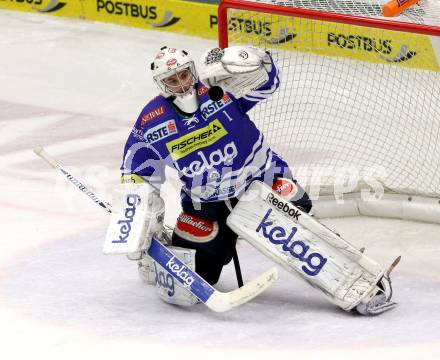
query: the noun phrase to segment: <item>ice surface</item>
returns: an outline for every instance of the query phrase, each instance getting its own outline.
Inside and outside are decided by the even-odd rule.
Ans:
[[[119,167],[123,144],[139,111],[156,92],[148,72],[149,61],[158,48],[164,45],[184,47],[197,57],[214,42],[170,34],[55,18],[41,15],[0,11],[0,145],[1,187],[0,210],[2,233],[0,244],[0,358],[7,359],[30,357],[65,359],[84,357],[92,359],[146,358],[223,359],[230,357],[289,359],[331,358],[400,359],[438,359],[440,355],[440,257],[439,226],[393,220],[361,218],[337,219],[326,222],[355,244],[367,247],[367,253],[387,266],[398,254],[404,258],[394,274],[395,299],[401,305],[395,310],[372,319],[344,313],[330,304],[315,290],[280,269],[281,278],[274,286],[253,301],[227,313],[215,314],[201,304],[190,309],[165,305],[156,295],[154,289],[143,284],[137,276],[136,264],[122,257],[101,255],[101,249],[108,217],[30,151],[36,145],[43,146],[104,197],[110,198],[111,187],[119,181]],[[239,250],[245,281],[270,267],[271,263],[242,241]],[[167,222],[172,224],[179,211],[177,178],[171,176],[163,194],[167,201]],[[225,292],[236,287],[232,266],[227,266],[217,287]]]

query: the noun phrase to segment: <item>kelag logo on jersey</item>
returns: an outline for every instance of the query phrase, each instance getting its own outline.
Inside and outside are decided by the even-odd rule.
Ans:
[[[168,121],[160,124],[152,128],[145,132],[144,137],[144,138],[148,144],[152,144],[158,141],[168,137],[172,135],[177,134],[177,130],[176,125],[174,120],[170,120]]]
[[[176,168],[187,177],[193,178],[204,173],[204,172],[212,169],[216,166],[222,164],[226,165],[231,166],[234,158],[238,155],[238,151],[234,142],[233,141],[225,145],[223,149],[220,148],[215,150],[208,155],[205,155],[203,151],[196,152],[201,158],[192,162],[186,167],[180,168],[178,164],[176,164]]]
[[[224,107],[232,102],[230,98],[226,93],[219,101],[215,101],[209,100],[201,105],[201,113],[203,117],[205,120],[210,116],[216,113]]]
[[[173,160],[177,160],[197,150],[208,146],[216,142],[229,133],[226,130],[218,119],[217,119],[202,128],[187,134],[175,140],[168,142],[166,145]]]

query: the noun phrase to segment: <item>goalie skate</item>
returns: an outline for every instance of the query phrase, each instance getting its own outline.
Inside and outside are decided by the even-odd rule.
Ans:
[[[377,291],[375,295],[368,299],[365,299],[355,308],[357,312],[363,315],[377,315],[394,308],[397,306],[397,303],[391,301],[392,294],[393,294],[391,282],[390,274],[400,261],[402,256],[398,256],[391,265],[386,273],[379,282],[377,286]]]

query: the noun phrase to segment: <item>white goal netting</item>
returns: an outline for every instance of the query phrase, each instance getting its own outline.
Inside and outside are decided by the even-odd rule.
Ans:
[[[379,183],[386,191],[407,194],[440,197],[440,5],[438,1],[425,1],[422,6],[416,6],[395,19],[401,22],[428,25],[434,30],[433,34],[417,33],[417,27],[410,31],[398,31],[362,25],[362,21],[354,25],[288,15],[272,15],[268,12],[228,9],[228,44],[250,44],[269,49],[280,68],[282,84],[278,92],[253,110],[251,115],[274,149],[287,160],[298,180],[309,188],[319,185],[320,194],[331,193],[336,183],[345,186],[348,192],[363,186],[375,187]],[[276,1],[252,1],[276,5],[280,8],[295,7],[381,19],[380,5],[385,2],[376,0],[352,1],[308,0]]]

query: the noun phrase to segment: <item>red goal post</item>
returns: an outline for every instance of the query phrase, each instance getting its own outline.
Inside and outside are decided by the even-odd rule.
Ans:
[[[440,5],[433,0],[422,0],[421,6],[392,19],[382,17],[379,11],[381,0],[320,0],[312,1],[286,0],[223,0],[218,8],[219,46],[223,48],[235,44],[248,44],[270,49],[280,68],[282,85],[277,94],[258,105],[251,115],[273,148],[287,160],[297,178],[315,198],[315,208],[319,216],[364,215],[393,217],[440,223]],[[357,177],[356,184],[343,185],[354,173]]]
[[[239,0],[222,0],[218,9],[218,27],[219,45],[222,49],[228,46],[228,20],[227,11],[230,9],[245,10],[284,16],[288,16],[335,22],[354,25],[392,30],[397,31],[409,32],[436,36],[440,36],[440,27],[421,24],[415,24],[382,19],[375,19],[332,12],[325,12],[316,10],[290,7],[282,7],[267,3],[254,2]]]

